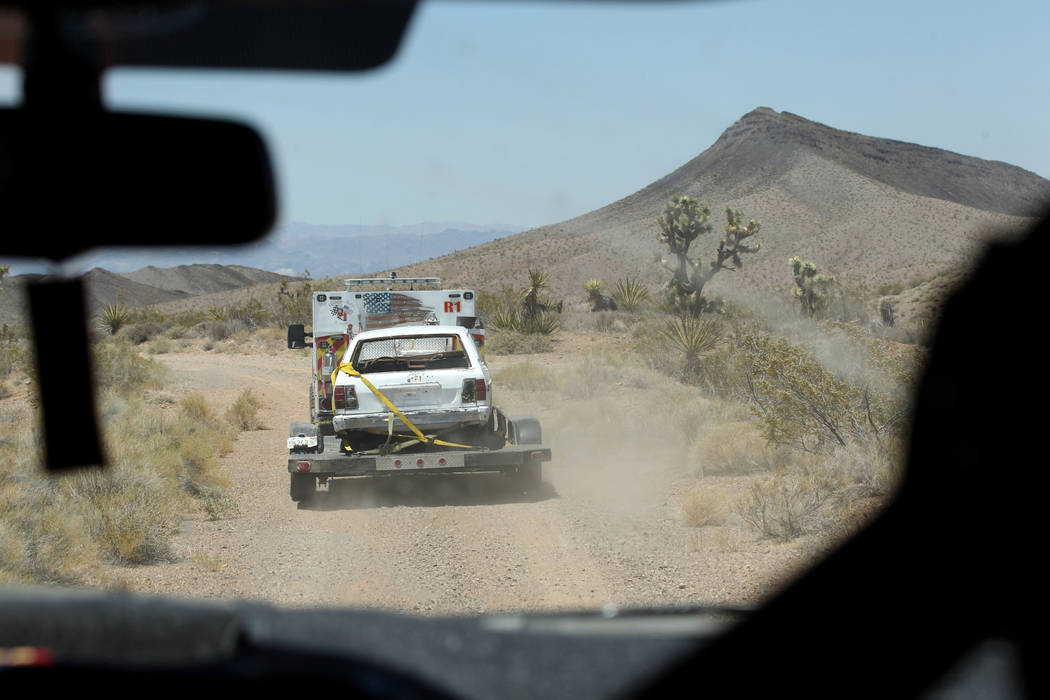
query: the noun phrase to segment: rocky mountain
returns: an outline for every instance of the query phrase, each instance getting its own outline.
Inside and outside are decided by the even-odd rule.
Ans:
[[[724,209],[731,206],[760,221],[762,251],[745,259],[742,270],[716,276],[708,291],[729,296],[787,294],[792,286],[787,259],[796,253],[837,274],[845,285],[871,296],[880,288],[917,285],[970,263],[987,239],[1027,228],[1033,215],[1050,201],[1050,181],[1021,168],[909,143],[873,137],[836,129],[790,113],[760,107],[745,115],[726,130],[712,146],[676,170],[630,196],[579,217],[399,270],[403,274],[431,274],[474,287],[499,289],[504,283],[524,284],[528,263],[550,270],[554,294],[568,298],[583,297],[582,282],[595,276],[608,282],[627,275],[643,279],[656,289],[668,276],[656,260],[661,253],[656,220],[672,195],[691,195],[711,206],[715,232],[696,241],[690,251],[711,258],[725,220]]]

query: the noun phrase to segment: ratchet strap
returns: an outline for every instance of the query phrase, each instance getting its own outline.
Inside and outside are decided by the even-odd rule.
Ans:
[[[352,363],[340,363],[333,372],[331,379],[334,388],[338,373],[343,372],[353,377],[359,378],[372,393],[395,415],[402,420],[414,435],[396,435],[408,439],[412,442],[401,444],[406,446],[415,442],[467,449],[474,449],[473,446],[439,440],[432,435],[426,435],[418,428],[372,383],[362,374],[353,367]],[[391,434],[392,432],[392,420],[391,422]]]

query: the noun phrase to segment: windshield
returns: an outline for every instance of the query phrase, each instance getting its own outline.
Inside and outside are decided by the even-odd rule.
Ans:
[[[1045,49],[1046,8],[1004,1],[987,13],[943,3],[755,2],[720,3],[422,3],[396,58],[381,70],[349,75],[279,72],[113,70],[104,77],[104,100],[112,108],[237,118],[258,127],[275,158],[281,207],[276,230],[261,244],[236,248],[94,250],[55,268],[43,261],[11,260],[0,291],[0,582],[58,584],[302,606],[347,606],[428,615],[760,604],[879,513],[901,481],[912,397],[941,308],[988,241],[1024,230],[1050,195],[1045,96],[1028,82]],[[108,468],[51,479],[42,473],[35,376],[24,288],[44,273],[85,274]],[[346,277],[371,277],[413,304],[412,324],[439,313],[470,335],[492,376],[383,394],[407,409],[446,391],[460,412],[399,417],[370,392],[345,393],[332,382],[336,361],[380,310],[347,292]],[[367,373],[472,368],[458,335],[420,335],[364,341],[352,354],[354,368]],[[384,458],[396,443],[419,473],[371,473],[337,466],[369,449]],[[473,296],[416,301],[423,275]],[[355,402],[381,416],[372,422],[332,419]],[[18,102],[19,75],[9,68],[0,73],[4,100]],[[60,343],[67,310],[54,309],[54,324],[36,338]],[[439,462],[431,451],[482,454]]]

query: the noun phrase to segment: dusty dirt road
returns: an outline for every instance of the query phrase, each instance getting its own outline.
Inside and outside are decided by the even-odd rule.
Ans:
[[[813,556],[806,547],[744,540],[733,533],[701,532],[684,524],[680,509],[681,497],[694,480],[664,464],[665,456],[645,445],[601,439],[588,442],[587,432],[554,400],[496,388],[497,405],[510,414],[534,414],[540,418],[555,460],[545,466],[544,487],[532,496],[514,490],[506,479],[490,474],[374,482],[342,481],[307,508],[289,499],[286,443],[288,423],[307,418],[308,360],[297,353],[255,356],[194,351],[157,356],[176,374],[175,393],[202,392],[214,407],[223,411],[241,389],[250,385],[266,403],[259,415],[268,429],[241,433],[231,454],[222,460],[239,510],[235,517],[213,521],[202,515],[189,516],[175,540],[176,562],[120,569],[116,573],[132,591],[196,597],[250,598],[284,606],[347,606],[426,614],[597,608],[603,605],[640,606],[692,603],[755,604]],[[572,363],[579,348],[568,348],[542,357],[545,363]],[[493,371],[521,359],[494,357],[489,360]]]

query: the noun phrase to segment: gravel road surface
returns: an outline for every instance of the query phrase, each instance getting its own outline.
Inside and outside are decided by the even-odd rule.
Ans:
[[[132,591],[194,597],[247,598],[285,606],[346,606],[425,614],[470,614],[482,612],[593,609],[610,603],[623,607],[705,603],[743,605],[756,604],[814,557],[813,545],[769,543],[751,538],[738,528],[690,528],[681,517],[681,498],[696,480],[677,466],[675,456],[632,441],[588,440],[589,430],[559,409],[558,402],[496,387],[497,404],[508,414],[537,414],[555,459],[545,467],[543,488],[533,494],[518,492],[500,475],[433,476],[367,482],[339,480],[313,504],[303,507],[289,500],[286,439],[289,422],[307,419],[308,361],[302,354],[244,355],[197,351],[156,356],[175,371],[174,393],[201,392],[221,412],[243,387],[252,387],[265,403],[260,415],[267,429],[240,433],[233,452],[222,460],[239,510],[235,516],[215,521],[189,514],[175,540],[176,562],[120,569],[114,572]],[[543,357],[552,364],[578,362],[572,348]],[[489,358],[494,371],[521,358]]]

